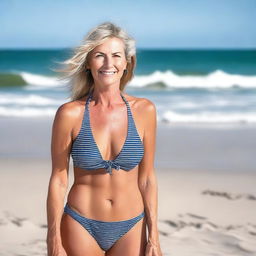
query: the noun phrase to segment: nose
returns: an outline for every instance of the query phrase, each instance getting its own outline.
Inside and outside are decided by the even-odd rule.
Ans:
[[[113,66],[113,57],[108,55],[107,54],[104,60],[104,66],[108,68]]]

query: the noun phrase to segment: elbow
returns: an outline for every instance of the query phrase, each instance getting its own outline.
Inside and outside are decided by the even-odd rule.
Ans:
[[[52,176],[50,179],[50,181],[49,186],[53,187],[57,187],[65,190],[68,188],[68,179],[56,176]]]

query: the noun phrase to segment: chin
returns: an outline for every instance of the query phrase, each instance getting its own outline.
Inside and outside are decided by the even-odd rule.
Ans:
[[[99,80],[99,82],[100,84],[108,86],[113,84],[118,83],[120,84],[120,80],[116,80],[115,78],[115,80],[111,79],[103,79]]]

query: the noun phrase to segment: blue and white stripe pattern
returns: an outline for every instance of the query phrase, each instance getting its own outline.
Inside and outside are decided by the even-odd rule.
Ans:
[[[120,94],[125,103],[127,107],[128,125],[128,130],[126,139],[122,149],[121,150],[114,160],[104,160],[94,139],[92,132],[90,123],[89,106],[93,93],[92,90],[86,100],[84,115],[81,128],[76,138],[73,142],[71,153],[73,160],[74,166],[82,169],[89,170],[96,170],[101,168],[105,168],[107,173],[112,174],[112,168],[118,170],[122,169],[123,170],[128,171],[134,168],[139,164],[143,157],[144,153],[144,147],[143,143],[140,138],[138,133],[136,127],[129,104],[122,93],[120,91]]]
[[[69,215],[83,226],[94,238],[97,242],[101,249],[105,251],[109,250],[114,244],[114,243],[130,230],[135,224],[145,216],[145,212],[144,211],[139,215],[133,218],[127,220],[119,221],[113,221],[109,222],[91,219],[82,216],[68,206],[67,202],[64,208],[64,212],[68,214]]]

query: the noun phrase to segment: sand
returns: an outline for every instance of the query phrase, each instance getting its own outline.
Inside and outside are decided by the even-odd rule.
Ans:
[[[159,224],[160,239],[163,255],[180,256],[221,256],[249,256],[256,255],[256,161],[254,156],[256,147],[256,138],[255,126],[203,126],[173,125],[161,124],[158,128],[156,157],[155,166],[158,179],[159,197]],[[49,148],[52,119],[35,120],[20,118],[0,118],[1,131],[0,140],[0,192],[0,249],[1,255],[46,255],[46,204],[47,188],[51,170],[51,165]],[[70,187],[72,184],[73,175],[70,171]]]

